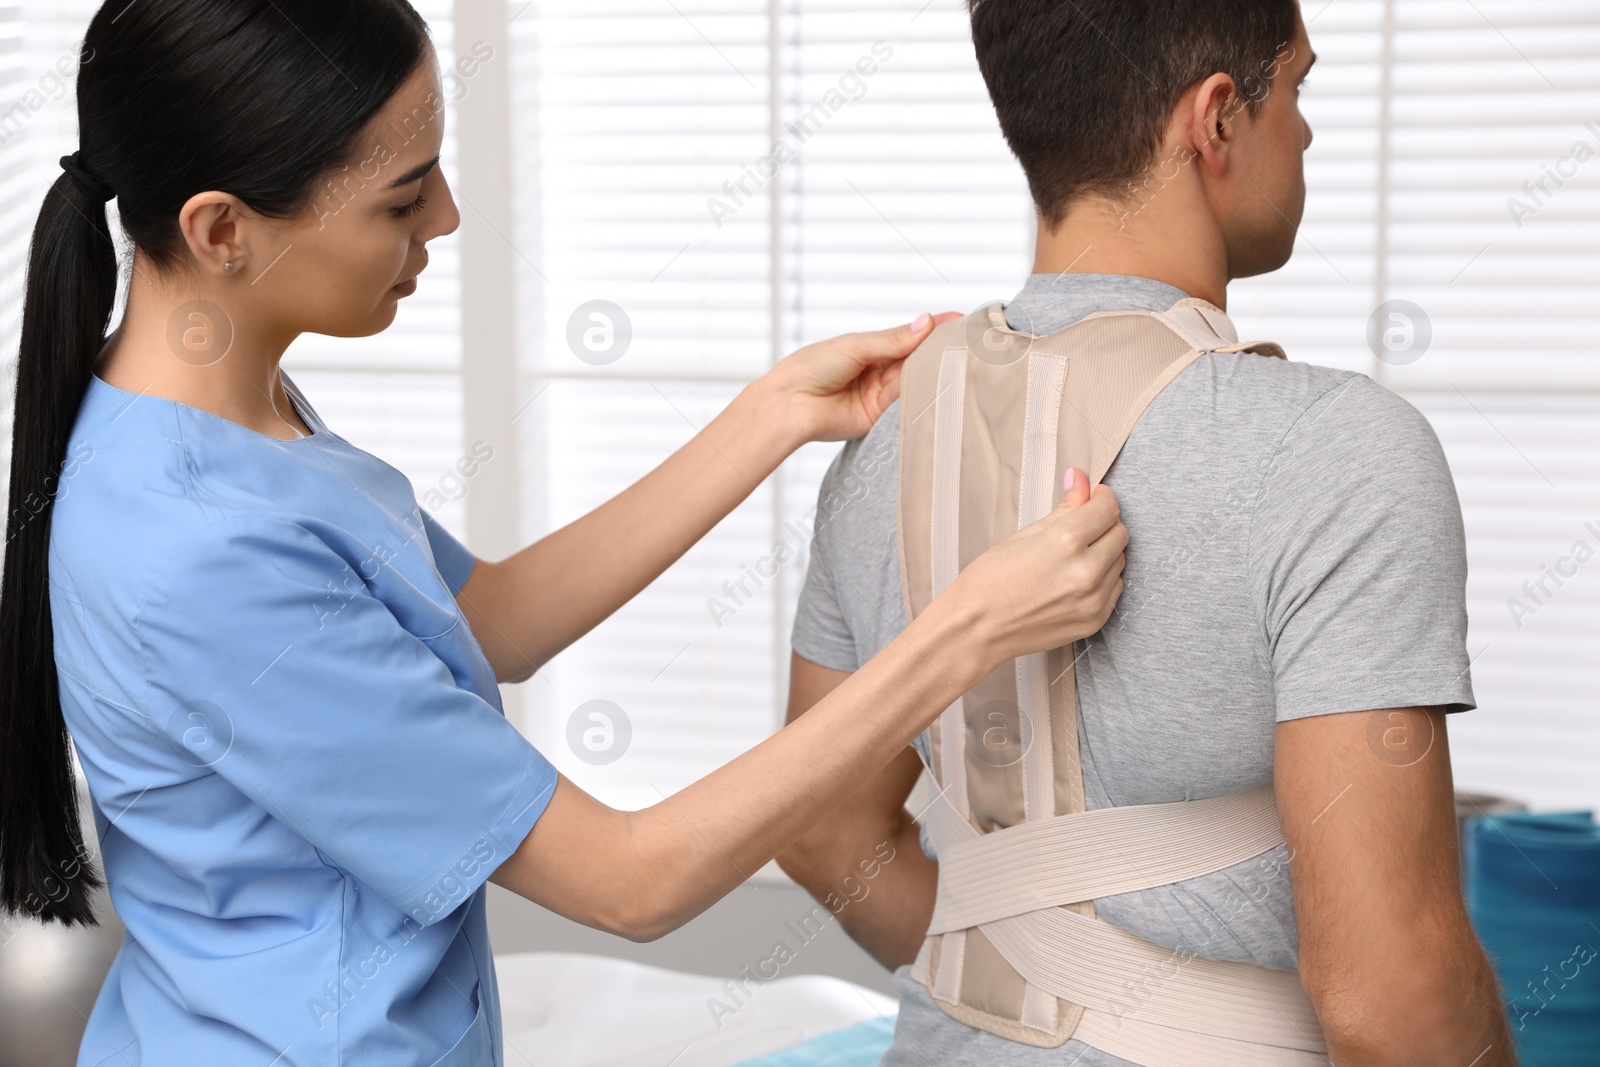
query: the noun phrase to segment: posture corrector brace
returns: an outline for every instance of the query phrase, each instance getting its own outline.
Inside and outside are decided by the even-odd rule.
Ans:
[[[1065,647],[1007,662],[944,711],[927,734],[931,773],[942,792],[923,818],[939,859],[937,898],[929,933],[912,969],[943,1011],[964,1023],[1021,1043],[1056,1048],[1071,1038],[1146,1067],[1326,1067],[1325,1046],[1317,1018],[1296,973],[1208,959],[1158,946],[1095,917],[1093,898],[1160,886],[1219,870],[1263,854],[1284,841],[1271,786],[1199,801],[1085,810],[1073,649]],[[1099,483],[1151,401],[1185,368],[1208,353],[1248,352],[1283,359],[1275,343],[1240,344],[1228,316],[1206,301],[1187,299],[1164,311],[1094,314],[1053,335],[1037,337],[1009,329],[999,304],[937,328],[905,363],[901,398],[899,540],[907,619],[914,618],[974,557],[1054,508],[1068,467],[1078,467]]]

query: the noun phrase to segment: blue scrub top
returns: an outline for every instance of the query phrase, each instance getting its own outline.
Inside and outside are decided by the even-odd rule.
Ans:
[[[79,1065],[502,1065],[498,996],[486,928],[486,877],[517,848],[551,799],[557,772],[505,719],[492,670],[454,601],[476,560],[419,506],[404,475],[328,430],[289,379],[284,384],[313,436],[283,442],[188,405],[119,389],[92,377],[62,467],[50,533],[50,597],[62,706],[91,794],[112,901],[128,932],[88,1022]]]

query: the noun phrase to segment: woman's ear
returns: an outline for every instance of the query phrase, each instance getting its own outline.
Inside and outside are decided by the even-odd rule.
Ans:
[[[1190,142],[1195,154],[1214,175],[1220,175],[1226,170],[1229,154],[1234,138],[1234,119],[1244,103],[1231,76],[1220,72],[1210,76],[1191,92],[1188,122]]]
[[[180,230],[189,249],[202,271],[209,275],[242,275],[248,256],[250,222],[255,216],[248,213],[242,201],[229,194],[212,191],[192,196],[180,211],[179,220]]]

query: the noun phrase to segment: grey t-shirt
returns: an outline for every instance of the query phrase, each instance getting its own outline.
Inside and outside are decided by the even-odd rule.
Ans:
[[[1322,714],[1416,706],[1474,707],[1465,639],[1465,548],[1459,506],[1446,460],[1431,427],[1415,408],[1364,375],[1250,354],[1210,354],[1184,371],[1151,404],[1104,480],[1116,490],[1130,535],[1123,597],[1105,629],[1078,646],[1079,738],[1088,808],[1169,802],[1243,791],[1272,781],[1275,723]],[[792,644],[798,655],[827,668],[855,671],[906,626],[896,540],[899,411],[896,404],[865,437],[846,444],[825,478]],[[1212,958],[1292,970],[1297,964],[1297,935],[1284,845],[1253,860],[1172,885],[1095,900],[1098,916],[1158,944]],[[1038,1049],[996,1037],[948,1018],[903,966],[894,975],[902,1006],[894,1046],[883,1062],[894,1067],[976,1067],[980,1065],[1121,1067],[1127,1062],[1072,1041],[1057,1049]],[[1005,312],[1011,326],[1039,335],[1055,332],[1091,313],[1120,309],[1164,310],[1187,294],[1157,281],[1124,276],[1033,275]]]

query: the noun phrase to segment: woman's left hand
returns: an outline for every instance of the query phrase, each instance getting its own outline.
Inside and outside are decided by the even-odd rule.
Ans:
[[[784,358],[759,383],[772,390],[784,420],[796,420],[806,441],[840,441],[864,436],[899,395],[903,360],[940,324],[959,317],[959,313],[949,312],[936,316],[922,315],[912,324],[881,331],[847,334],[807,346]]]

